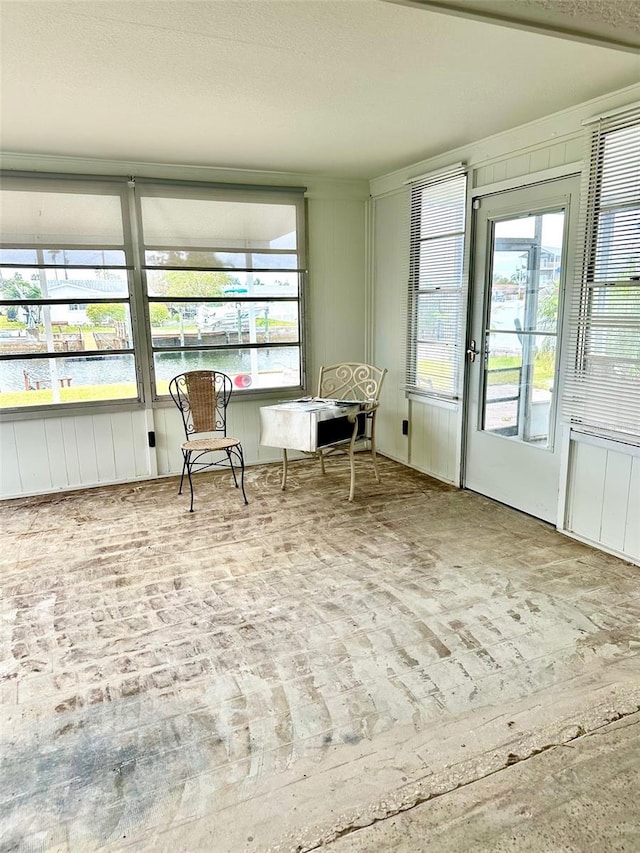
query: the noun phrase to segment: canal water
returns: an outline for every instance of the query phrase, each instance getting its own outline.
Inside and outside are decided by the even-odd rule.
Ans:
[[[107,356],[79,357],[57,357],[57,375],[60,380],[70,380],[71,387],[108,384],[135,383],[134,357],[130,354],[116,354]],[[228,352],[212,351],[157,353],[155,357],[156,380],[167,381],[177,374],[190,370],[207,369],[218,369],[232,376],[242,373],[251,373],[251,358],[249,350],[232,350]],[[0,392],[19,391],[25,390],[25,372],[32,388],[36,388],[38,382],[41,388],[51,388],[50,359],[20,359],[13,361],[0,361]],[[274,348],[257,351],[257,371],[275,371],[298,372],[298,348]],[[275,385],[283,384],[276,381]]]

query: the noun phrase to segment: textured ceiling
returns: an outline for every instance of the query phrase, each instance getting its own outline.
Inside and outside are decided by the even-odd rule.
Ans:
[[[429,10],[461,15],[510,26],[522,26],[549,34],[605,45],[627,50],[640,51],[640,0],[386,0]]]
[[[226,0],[183,2],[87,0],[80,2],[1,2],[1,140],[4,151],[285,171],[368,178],[640,81],[639,55],[413,7],[371,0]]]

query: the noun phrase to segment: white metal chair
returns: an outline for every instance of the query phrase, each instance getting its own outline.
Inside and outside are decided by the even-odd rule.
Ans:
[[[319,368],[318,397],[322,398],[356,402],[360,403],[360,411],[348,418],[353,421],[353,430],[350,437],[325,446],[318,450],[322,473],[325,474],[325,456],[338,452],[347,453],[350,463],[350,484],[349,501],[353,501],[355,486],[355,453],[366,449],[371,455],[376,481],[381,482],[377,464],[375,436],[375,421],[382,384],[387,371],[364,363],[347,362]]]

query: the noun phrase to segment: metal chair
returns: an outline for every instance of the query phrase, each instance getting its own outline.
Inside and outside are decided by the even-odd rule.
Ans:
[[[324,446],[318,449],[322,473],[325,473],[324,460],[326,456],[336,452],[343,452],[349,456],[351,477],[350,484],[349,501],[353,501],[355,485],[355,453],[364,449],[370,451],[376,480],[381,482],[377,464],[375,437],[375,420],[382,384],[387,371],[367,364],[350,362],[320,367],[318,390],[318,398],[360,402],[360,411],[348,418],[353,421],[353,430],[350,437]]]
[[[244,484],[245,466],[241,440],[227,436],[227,408],[233,387],[231,379],[222,372],[207,370],[187,371],[175,377],[169,382],[169,391],[182,416],[186,440],[181,446],[183,457],[183,465],[179,490],[181,495],[185,472],[189,482],[191,499],[189,512],[193,512],[193,489],[192,472],[217,466],[230,467],[236,489],[239,486],[233,459],[241,469],[241,485],[244,502],[248,504]],[[199,461],[204,454],[224,452],[226,458],[215,461]],[[199,437],[205,433],[219,433],[215,436]]]

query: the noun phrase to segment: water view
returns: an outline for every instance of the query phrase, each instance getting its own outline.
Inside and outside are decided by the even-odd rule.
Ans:
[[[62,401],[71,402],[75,399],[104,399],[104,394],[90,395],[93,387],[97,393],[104,386],[120,386],[120,390],[113,390],[112,398],[135,396],[135,367],[133,354],[112,354],[102,356],[66,357],[35,359],[20,359],[0,362],[0,395],[11,393],[14,399],[4,405],[31,405],[26,393],[19,401],[15,401],[15,392],[51,390],[54,386],[65,391]],[[297,347],[281,347],[262,350],[236,349],[227,352],[215,351],[177,352],[157,353],[154,358],[156,378],[160,393],[166,393],[166,385],[172,377],[187,370],[218,369],[230,375],[237,387],[280,387],[299,385],[299,351]],[[66,390],[85,388],[89,394],[75,395]],[[34,398],[33,402],[43,402]]]

